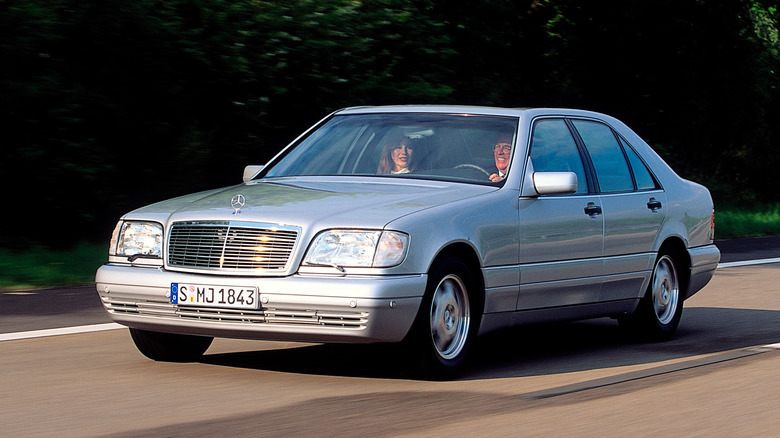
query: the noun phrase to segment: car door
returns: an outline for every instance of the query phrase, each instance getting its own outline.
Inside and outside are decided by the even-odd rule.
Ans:
[[[665,218],[666,196],[646,166],[632,148],[608,126],[597,121],[572,119],[572,123],[585,146],[594,169],[599,192],[605,227],[604,246],[604,267],[605,281],[599,297],[599,301],[611,301],[638,297],[642,294],[644,283],[649,277],[655,257],[652,251],[658,231]]]
[[[576,173],[578,180],[578,188],[576,193],[565,195],[545,195],[529,198],[521,198],[519,203],[520,289],[516,309],[523,310],[574,305],[598,301],[603,270],[602,261],[603,232],[604,224],[599,198],[590,183],[582,149],[576,142],[564,118],[544,118],[535,120],[532,129],[529,157],[535,172],[562,171]]]

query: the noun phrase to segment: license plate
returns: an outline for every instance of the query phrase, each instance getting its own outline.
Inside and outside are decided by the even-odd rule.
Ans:
[[[241,287],[172,283],[171,285],[170,301],[172,304],[189,305],[205,307],[216,307],[246,309],[257,309],[258,292],[256,287]]]

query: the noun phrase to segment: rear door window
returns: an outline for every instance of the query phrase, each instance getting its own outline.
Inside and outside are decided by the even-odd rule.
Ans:
[[[591,121],[574,119],[572,122],[583,141],[591,158],[601,193],[610,193],[630,191],[634,191],[634,184],[626,157],[614,133],[611,128],[601,123]]]

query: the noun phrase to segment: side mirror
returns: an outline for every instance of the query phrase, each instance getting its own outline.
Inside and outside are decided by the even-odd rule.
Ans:
[[[578,180],[577,175],[573,172],[534,172],[532,177],[535,191],[540,195],[566,194],[575,193],[578,187]]]
[[[248,182],[263,170],[265,166],[263,165],[250,165],[245,167],[243,174],[243,181]]]

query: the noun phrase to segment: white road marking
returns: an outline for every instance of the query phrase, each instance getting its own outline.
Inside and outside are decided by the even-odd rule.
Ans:
[[[768,259],[764,259],[743,261],[722,263],[718,264],[718,268],[723,268],[736,267],[757,265],[766,264],[776,263],[780,263],[780,258],[770,258]]]
[[[0,341],[18,340],[52,336],[84,333],[93,332],[126,328],[126,327],[116,323],[107,323],[103,324],[99,324],[71,327],[59,328],[20,332],[0,334]]]

